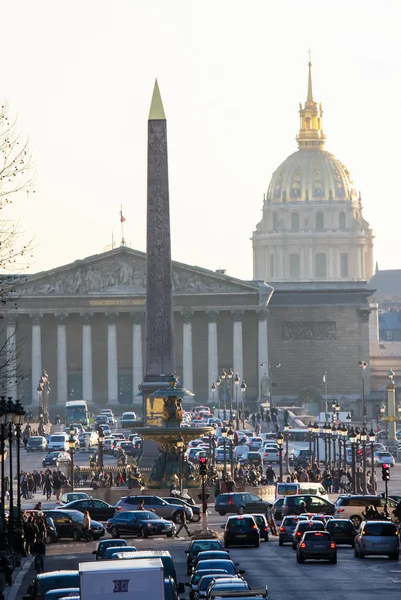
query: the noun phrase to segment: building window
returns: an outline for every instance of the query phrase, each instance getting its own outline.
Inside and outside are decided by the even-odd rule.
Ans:
[[[118,379],[118,402],[121,404],[132,404],[133,400],[133,383],[132,374],[119,374]]]
[[[316,213],[315,221],[316,225],[316,230],[319,231],[323,231],[324,229],[324,214],[321,212],[317,212],[319,213]]]
[[[300,231],[299,230],[299,217],[298,213],[292,213],[291,218],[291,231],[296,232]]]
[[[344,212],[340,212],[339,217],[339,229],[341,230],[345,230],[346,228],[346,221],[345,214]]]
[[[82,377],[82,373],[68,373],[67,380],[67,384],[68,388],[67,390],[68,396],[68,400],[82,400],[83,398]]]
[[[270,267],[269,271],[270,273],[270,277],[271,279],[274,278],[275,274],[275,266],[274,255],[271,254],[270,257]]]
[[[391,340],[393,339],[392,330],[385,330],[385,339],[387,340]]]
[[[317,253],[315,256],[315,274],[316,278],[326,278],[326,254],[322,253]]]
[[[348,254],[346,253],[341,253],[341,277],[346,278],[344,277],[348,277]]]
[[[276,231],[278,230],[278,217],[277,213],[274,213],[273,216],[273,230]]]
[[[290,254],[290,278],[293,279],[299,279],[300,275],[300,258],[299,254]]]

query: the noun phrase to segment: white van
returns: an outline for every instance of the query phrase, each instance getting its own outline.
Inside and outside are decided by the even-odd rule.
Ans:
[[[319,496],[329,501],[329,498],[327,492],[321,483],[311,482],[294,482],[290,483],[276,483],[276,497],[282,497],[287,495],[310,494]]]
[[[69,451],[69,446],[68,441],[69,437],[66,433],[62,432],[58,433],[52,434],[49,440],[47,448],[48,452],[59,450],[64,451]]]

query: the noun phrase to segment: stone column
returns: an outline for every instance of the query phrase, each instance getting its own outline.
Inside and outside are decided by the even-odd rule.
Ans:
[[[263,309],[258,312],[259,321],[258,319],[258,371],[259,375],[258,388],[258,398],[261,402],[261,381],[265,373],[271,376],[269,368],[268,345],[268,328],[267,321],[268,309]]]
[[[41,340],[41,322],[42,314],[31,314],[32,322],[32,326],[31,371],[31,399],[32,397],[31,409],[34,411],[39,409],[39,398],[37,389],[42,373],[42,363]]]
[[[208,325],[208,391],[209,401],[212,402],[213,398],[211,387],[213,383],[215,383],[218,377],[218,349],[217,326],[217,321],[218,311],[208,311],[207,314],[209,320]]]
[[[57,404],[64,405],[68,399],[68,389],[67,356],[67,342],[66,319],[68,318],[68,314],[60,313],[55,315],[57,320]]]
[[[182,311],[183,323],[183,386],[190,391],[193,392],[193,358],[192,335],[192,325],[191,321],[193,314],[193,310],[189,310],[185,311]]]
[[[83,318],[82,333],[82,388],[83,400],[91,402],[93,399],[93,371],[92,354],[91,319],[93,315],[92,313],[82,313],[81,316]]]
[[[107,315],[108,321],[108,353],[107,351],[108,359],[108,404],[118,404],[118,366],[117,343],[117,329],[116,320],[118,315],[112,313]]]
[[[237,372],[240,379],[244,379],[243,366],[243,344],[242,321],[244,313],[243,311],[232,311],[233,321],[233,369],[234,377]]]
[[[134,313],[133,316],[133,383],[133,402],[139,402],[135,395],[139,393],[139,385],[141,384],[143,377],[143,362],[142,339],[142,326],[144,319],[144,313]]]
[[[16,316],[7,316],[6,337],[6,362],[7,384],[7,396],[12,398],[15,402],[17,398],[17,355],[16,332]]]

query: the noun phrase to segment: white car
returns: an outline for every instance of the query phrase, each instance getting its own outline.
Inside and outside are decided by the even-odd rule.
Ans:
[[[266,463],[270,463],[274,462],[279,463],[280,461],[280,457],[278,449],[274,447],[273,447],[266,446],[259,449],[259,453],[261,454],[263,462]]]
[[[110,425],[114,425],[115,423],[115,418],[111,409],[102,409],[100,412],[101,415],[105,415],[107,418],[108,424]]]
[[[394,457],[390,452],[386,451],[379,451],[374,453],[374,465],[376,466],[380,466],[384,464],[388,464],[392,467],[396,466],[395,465],[395,459]]]

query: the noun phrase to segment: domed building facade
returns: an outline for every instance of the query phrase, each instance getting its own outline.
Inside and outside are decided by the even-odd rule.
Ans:
[[[264,198],[263,217],[253,234],[254,279],[271,281],[366,281],[373,275],[373,233],[363,216],[361,196],[356,191],[349,171],[338,159],[324,149],[326,137],[323,131],[323,107],[314,100],[312,90],[311,62],[309,64],[308,91],[305,106],[300,105],[300,130],[297,136],[298,150],[287,158],[274,173]]]

